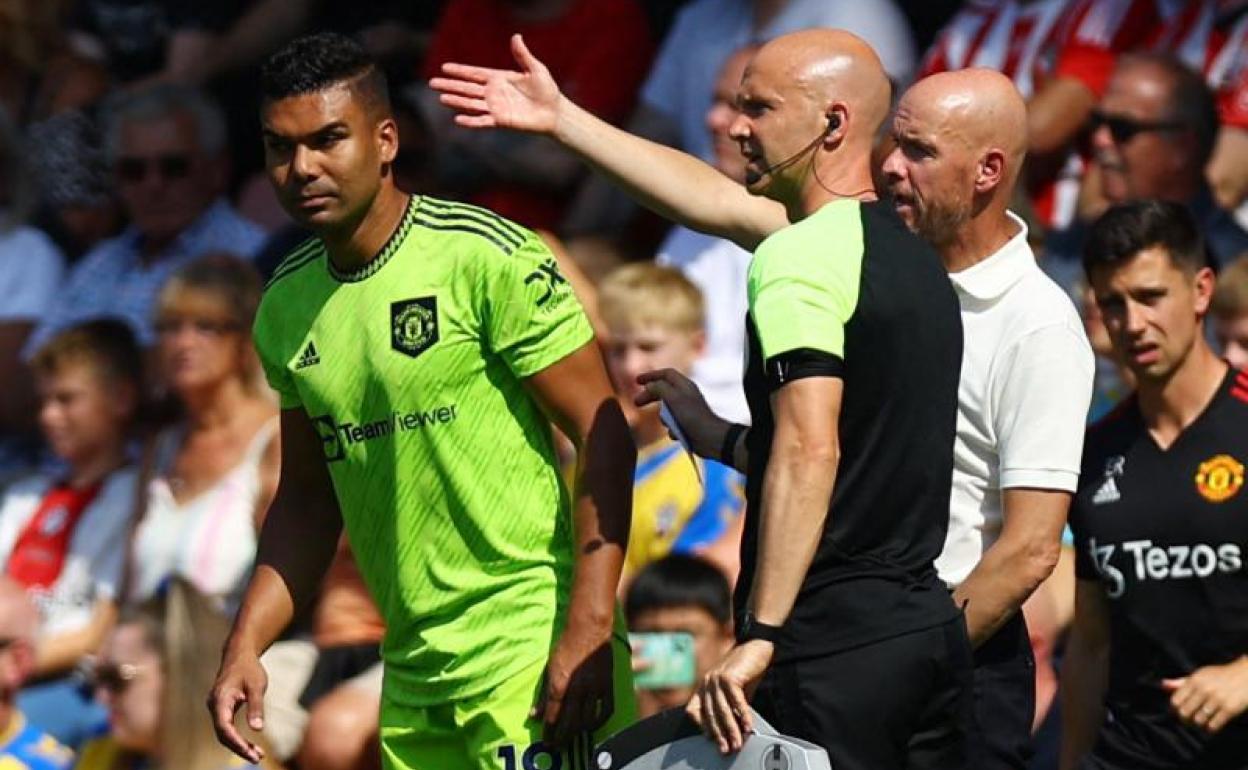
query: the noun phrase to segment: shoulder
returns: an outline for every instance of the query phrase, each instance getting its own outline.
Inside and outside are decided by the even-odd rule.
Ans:
[[[860,256],[863,249],[864,221],[864,206],[856,200],[836,200],[827,204],[803,219],[778,230],[766,238],[755,251],[755,262],[766,264],[775,261],[787,262],[831,259],[840,253],[853,252]]]
[[[325,253],[322,241],[314,236],[306,239],[295,246],[278,264],[265,286],[266,294],[282,281],[313,265],[318,263]]]
[[[1073,354],[1087,358],[1086,364],[1092,365],[1092,353],[1082,321],[1070,296],[1036,265],[1010,291],[1005,306],[1008,324],[1012,327],[1007,331],[1022,347],[1057,344],[1068,348]]]
[[[64,259],[60,250],[48,235],[36,228],[22,225],[4,233],[0,233],[0,250],[11,252],[21,252],[23,269],[41,268],[46,269],[51,266],[58,270],[63,269]]]
[[[130,505],[137,490],[139,471],[135,465],[129,465],[110,474],[102,486],[100,494],[92,505],[92,509],[101,508],[112,508],[128,513]]]
[[[523,247],[541,243],[537,235],[530,230],[487,209],[470,204],[448,201],[422,195],[409,211],[406,224],[444,247],[494,256],[510,256]]]
[[[1137,400],[1134,393],[1121,402],[1103,417],[1088,426],[1085,436],[1085,460],[1096,455],[1102,455],[1120,450],[1132,443],[1139,437],[1141,430]]]

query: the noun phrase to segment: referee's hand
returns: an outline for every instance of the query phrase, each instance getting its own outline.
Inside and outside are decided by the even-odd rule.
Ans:
[[[736,645],[717,666],[706,674],[686,708],[686,712],[703,730],[707,737],[715,743],[723,754],[739,751],[753,728],[752,715],[748,702],[774,656],[774,643],[755,639]]]
[[[521,71],[506,70],[455,63],[443,63],[441,77],[431,78],[429,87],[439,93],[439,102],[456,111],[455,124],[469,128],[503,128],[534,133],[550,134],[556,130],[562,94],[547,67],[527,49],[519,34],[511,38],[512,53]]]
[[[234,716],[241,705],[246,704],[247,723],[252,730],[259,731],[264,727],[263,704],[264,694],[267,688],[267,675],[257,655],[250,653],[227,653],[223,661],[215,683],[208,697],[207,705],[213,719],[214,727],[218,740],[229,749],[252,764],[258,764],[264,756],[264,751],[260,746],[246,739],[238,730],[234,722]]]
[[[720,460],[719,454],[724,434],[729,424],[713,412],[695,383],[691,379],[671,368],[642,373],[637,381],[646,388],[636,399],[636,406],[644,406],[661,401],[665,403],[690,442],[691,450],[700,457]]]

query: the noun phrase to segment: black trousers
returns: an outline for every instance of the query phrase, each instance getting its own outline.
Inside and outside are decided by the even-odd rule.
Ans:
[[[994,634],[974,651],[974,700],[979,738],[978,754],[975,767],[984,770],[1027,770],[1033,751],[1031,730],[1035,706],[1035,662],[1023,613],[1019,611]]]
[[[761,683],[752,704],[779,732],[813,742],[827,750],[834,770],[963,770],[970,767],[973,748],[972,655],[962,616],[944,624],[824,656],[781,663],[772,667]]]

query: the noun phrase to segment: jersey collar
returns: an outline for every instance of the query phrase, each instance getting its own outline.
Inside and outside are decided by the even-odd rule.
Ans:
[[[1019,228],[1018,233],[996,252],[980,262],[964,270],[950,274],[950,278],[958,292],[981,301],[990,301],[1002,296],[1031,270],[1037,268],[1034,254],[1027,240],[1028,229],[1024,221],[1008,210],[1007,215]]]
[[[414,222],[414,217],[419,204],[419,195],[410,195],[404,213],[395,229],[382,247],[375,256],[361,267],[353,271],[342,271],[335,267],[331,259],[326,259],[328,270],[332,277],[340,282],[351,283],[363,281],[376,273],[392,258],[404,241]]]

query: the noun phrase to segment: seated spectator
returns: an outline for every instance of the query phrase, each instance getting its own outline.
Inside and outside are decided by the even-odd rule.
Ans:
[[[190,585],[176,580],[161,600],[148,603],[139,609],[127,609],[108,638],[92,669],[96,694],[109,710],[110,734],[86,744],[80,755],[76,770],[222,770],[249,766],[218,743],[204,708],[204,697],[213,685],[220,652],[228,630],[228,621],[217,612],[214,600],[196,593]],[[268,758],[258,765],[266,769],[279,767]]]
[[[646,372],[669,367],[686,374],[705,346],[703,303],[698,289],[674,269],[642,263],[622,267],[605,278],[599,288],[599,309],[607,331],[606,364],[630,423],[638,449],[631,529],[621,583],[622,589],[647,564],[671,553],[700,555],[717,565],[733,583],[739,567],[739,550],[743,519],[743,479],[738,472],[715,461],[694,457],[669,437],[656,404],[638,408],[633,403],[644,389],[637,377]]]
[[[425,76],[438,75],[444,62],[470,62],[483,66],[508,66],[511,61],[510,35],[519,32],[569,93],[586,109],[611,122],[622,122],[632,109],[638,89],[649,67],[654,47],[644,13],[634,0],[450,0],[431,40],[425,64]],[[569,195],[584,169],[575,157],[546,139],[509,132],[475,132],[453,125],[453,115],[435,104],[426,114],[436,141],[443,179],[453,189],[459,190],[473,202],[534,229],[556,230]]]
[[[141,356],[130,330],[120,322],[102,319],[63,331],[38,351],[33,361],[41,402],[38,416],[46,443],[65,468],[58,474],[41,474],[13,483],[0,500],[0,565],[6,575],[25,588],[41,612],[31,672],[42,680],[23,692],[18,701],[33,722],[71,746],[76,746],[102,724],[102,712],[80,693],[72,671],[83,657],[95,652],[115,618],[128,528],[134,511],[137,476],[127,457],[126,446],[140,396]]]
[[[22,587],[7,577],[0,577],[0,635],[6,642],[0,650],[0,766],[17,770],[67,770],[73,763],[73,752],[29,722],[15,702],[15,697],[35,666],[35,639],[39,622],[38,613]]]
[[[749,424],[750,418],[742,385],[745,354],[745,335],[743,321],[747,313],[746,279],[751,254],[728,240],[676,226],[670,232],[656,256],[657,263],[678,269],[702,292],[706,311],[706,349],[692,365],[692,378],[717,414],[727,420]],[[711,138],[715,167],[733,180],[744,183],[746,158],[728,132],[736,116],[736,92],[748,63],[757,49],[750,45],[735,52],[724,62],[714,87],[713,102],[705,117],[705,124]]]
[[[0,109],[6,110],[19,126],[25,127],[33,122],[64,110],[89,103],[107,83],[107,71],[97,62],[92,62],[72,50],[62,27],[63,18],[70,3],[66,0],[10,0],[0,4]]]
[[[1147,199],[1158,199],[1186,204],[1200,224],[1210,262],[1216,268],[1248,250],[1248,235],[1214,199],[1204,172],[1218,133],[1218,116],[1214,96],[1201,76],[1168,54],[1133,54],[1121,59],[1093,116],[1092,141],[1097,182],[1106,201],[1111,204]],[[1045,248],[1045,269],[1066,287],[1073,285],[1079,272],[1079,259],[1089,225],[1078,221],[1069,228],[1051,235]]]
[[[693,637],[695,664],[694,682],[700,681],[703,675],[716,665],[734,644],[730,588],[719,569],[696,557],[685,555],[670,555],[648,565],[639,573],[629,588],[625,602],[625,613],[630,633],[688,633]],[[693,694],[691,686],[638,690],[639,717],[645,718],[665,709],[685,705]],[[638,671],[656,663],[635,657],[634,664]]]
[[[1248,371],[1248,256],[1242,256],[1219,274],[1211,308],[1214,334],[1219,344],[1222,356],[1234,367]]]
[[[162,86],[123,95],[107,109],[104,144],[115,174],[120,196],[131,224],[122,234],[99,244],[75,267],[48,314],[30,337],[25,350],[28,355],[56,331],[81,320],[105,316],[120,317],[131,325],[144,348],[156,342],[151,320],[157,293],[171,274],[186,263],[206,253],[224,250],[252,257],[264,240],[260,229],[240,217],[221,196],[225,188],[227,166],[224,124],[219,110],[199,92],[176,86]]]
[[[276,487],[279,458],[276,403],[262,383],[249,333],[262,289],[252,265],[228,255],[210,255],[185,265],[161,291],[154,316],[159,339],[156,352],[161,376],[185,412],[182,420],[156,434],[148,453],[151,480],[147,488],[147,510],[136,529],[131,554],[132,581],[128,600],[140,602],[159,592],[170,579],[178,576],[215,601],[223,612],[234,611],[255,558],[259,522]]]
[[[6,373],[4,387],[0,389],[0,477],[6,476],[30,461],[20,444],[22,437],[35,431],[33,379],[20,360],[20,353],[31,332],[53,303],[65,270],[63,256],[46,234],[28,225],[35,206],[34,182],[26,161],[26,147],[16,126],[4,110],[0,107],[0,370]]]

